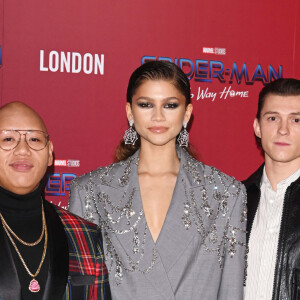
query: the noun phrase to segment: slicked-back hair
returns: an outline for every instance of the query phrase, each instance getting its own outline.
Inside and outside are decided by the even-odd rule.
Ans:
[[[190,85],[189,80],[183,71],[176,65],[170,62],[166,61],[151,61],[147,62],[136,69],[132,74],[129,80],[127,91],[127,102],[132,104],[132,98],[138,89],[142,84],[148,80],[152,81],[161,80],[169,82],[174,85],[177,90],[184,96],[186,100],[185,104],[186,106],[191,103],[191,96]],[[115,151],[115,163],[126,159],[135,153],[140,147],[140,136],[134,145],[129,145],[124,143],[123,139],[118,146]],[[197,154],[194,148],[190,144],[186,149],[192,156],[196,158]]]
[[[256,117],[259,121],[261,113],[265,100],[268,95],[291,96],[296,96],[300,95],[300,80],[292,78],[280,78],[267,84],[261,91],[259,95],[258,106]]]
[[[189,80],[183,71],[176,65],[170,62],[166,61],[151,61],[147,62],[136,69],[132,74],[129,80],[127,91],[127,102],[132,103],[132,98],[136,92],[139,86],[147,80],[163,80],[168,81],[174,85],[184,96],[186,100],[186,106],[191,102],[190,87]]]

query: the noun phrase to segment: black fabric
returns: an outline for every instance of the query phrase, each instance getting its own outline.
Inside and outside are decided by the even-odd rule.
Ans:
[[[11,300],[17,300],[21,299],[21,288],[17,272],[10,249],[9,242],[4,231],[2,226],[0,226],[0,299]]]
[[[282,216],[278,244],[277,256],[275,270],[274,286],[272,300],[300,300],[299,269],[300,271],[300,177],[287,188],[284,199]],[[258,206],[260,198],[260,183],[264,166],[262,165],[259,169],[246,180],[243,182],[247,189],[248,223],[247,227],[248,235],[248,240],[251,232],[253,222]]]
[[[249,242],[249,239],[252,226],[258,206],[260,198],[260,182],[262,177],[264,166],[264,164],[259,167],[257,171],[250,176],[247,180],[242,181],[242,182],[245,186],[247,190],[247,231],[246,235],[247,243]]]
[[[75,286],[90,285],[94,284],[95,279],[95,275],[83,275],[85,276],[80,275],[78,276],[71,276],[70,280],[72,285]]]
[[[27,242],[35,242],[39,237],[42,230],[42,201],[41,194],[42,186],[39,186],[36,190],[29,194],[23,195],[18,195],[10,192],[0,187],[0,210],[6,222],[17,235],[23,240]],[[37,293],[33,293],[29,291],[29,284],[32,278],[27,272],[20,259],[15,249],[5,233],[1,223],[2,237],[10,247],[11,253],[18,276],[23,300],[37,300],[42,298],[48,273],[49,259],[49,255],[48,250],[40,272],[36,278],[41,286],[41,290]],[[21,254],[29,269],[33,273],[35,273],[40,263],[44,247],[44,237],[38,245],[32,247],[26,246],[22,244],[14,238],[13,238]],[[7,280],[11,280],[7,276]]]

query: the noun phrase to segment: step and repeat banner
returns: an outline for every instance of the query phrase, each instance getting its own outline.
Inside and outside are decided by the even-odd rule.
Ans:
[[[110,164],[113,160],[114,151],[128,126],[125,114],[126,90],[129,77],[135,68],[149,60],[165,60],[173,62],[182,68],[190,79],[192,100],[194,106],[193,117],[189,125],[190,139],[197,150],[200,160],[240,179],[244,179],[263,162],[260,151],[256,146],[252,125],[256,112],[258,93],[265,84],[280,77],[300,77],[300,40],[299,35],[300,15],[299,0],[205,1],[114,0],[55,0],[49,1],[27,0],[0,0],[0,105],[16,100],[25,102],[39,112],[45,121],[54,144],[55,162],[48,172],[45,194],[47,199],[66,208],[71,179],[98,167]]]

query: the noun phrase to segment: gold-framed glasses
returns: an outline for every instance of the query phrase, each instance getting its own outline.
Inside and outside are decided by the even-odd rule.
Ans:
[[[21,136],[23,135],[25,136],[25,140],[27,144],[32,150],[39,151],[45,148],[49,140],[49,136],[46,132],[39,130],[23,130],[17,129],[15,130],[4,130],[0,131],[0,148],[7,151],[15,149],[17,147],[21,140]]]

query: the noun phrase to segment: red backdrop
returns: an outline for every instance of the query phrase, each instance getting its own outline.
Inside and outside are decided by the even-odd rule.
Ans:
[[[191,142],[195,145],[203,162],[214,166],[239,179],[243,179],[256,169],[263,160],[256,146],[252,126],[256,110],[258,93],[265,83],[278,77],[300,77],[300,40],[299,35],[300,21],[298,0],[209,1],[150,1],[132,0],[128,1],[82,0],[49,1],[27,0],[0,0],[0,35],[1,57],[0,80],[0,105],[16,100],[29,104],[41,114],[45,121],[54,144],[56,164],[49,172],[46,193],[48,199],[63,206],[67,205],[68,186],[72,178],[88,171],[112,162],[113,153],[127,126],[125,114],[125,98],[127,82],[132,71],[146,59],[167,59],[179,64],[190,77],[194,104],[193,121],[190,127]]]

